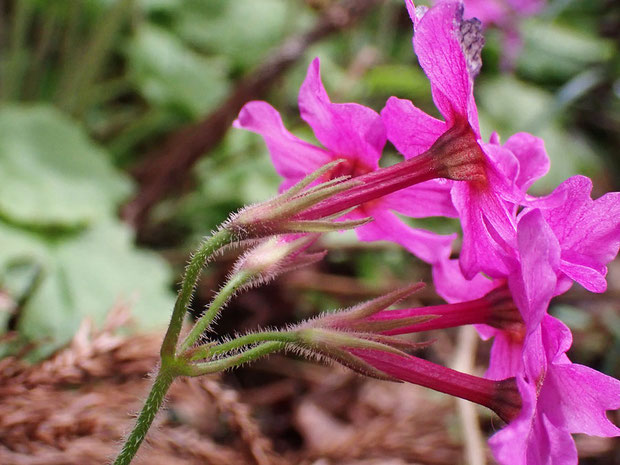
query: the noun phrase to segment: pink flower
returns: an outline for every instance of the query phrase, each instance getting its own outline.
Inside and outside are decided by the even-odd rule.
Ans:
[[[299,105],[301,117],[309,124],[324,148],[310,144],[296,137],[285,129],[279,113],[266,102],[254,101],[245,105],[234,123],[235,127],[250,130],[263,136],[277,172],[285,178],[282,188],[287,188],[326,163],[339,159],[346,159],[345,163],[332,174],[333,179],[340,176],[362,177],[378,170],[378,162],[386,141],[385,129],[379,115],[369,108],[353,103],[336,104],[331,102],[320,79],[319,60],[315,59],[311,64],[299,94]],[[365,241],[390,240],[398,243],[428,263],[434,263],[448,256],[454,235],[444,236],[407,226],[394,212],[413,217],[442,216],[456,216],[449,194],[449,186],[437,181],[428,181],[389,194],[359,206],[342,218],[352,219],[372,216],[375,221],[358,228],[357,233],[360,239]]]
[[[520,414],[503,429],[491,438],[490,445],[496,458],[503,465],[568,465],[577,464],[577,453],[571,433],[579,433],[607,437],[620,437],[620,429],[610,422],[606,416],[605,411],[620,408],[620,381],[578,364],[571,363],[566,354],[572,342],[571,331],[561,322],[547,314],[536,330],[527,337],[524,345],[523,368],[517,377],[517,384],[523,403]]]
[[[506,307],[503,284],[508,283],[512,297],[523,318],[522,332],[515,332],[512,325],[505,330],[486,327],[487,334],[495,336],[488,376],[498,382],[509,382],[515,378],[522,404],[518,404],[507,385],[496,385],[496,391],[476,381],[451,372],[443,373],[443,381],[436,381],[441,370],[435,367],[424,367],[420,361],[391,354],[380,354],[358,351],[354,353],[373,366],[399,379],[430,387],[488,406],[507,419],[508,425],[489,441],[498,462],[508,465],[569,465],[578,463],[572,432],[608,437],[620,435],[620,430],[607,419],[605,412],[620,408],[620,382],[585,366],[571,363],[566,354],[572,343],[570,331],[563,323],[547,314],[550,299],[561,289],[567,289],[562,282],[563,255],[569,254],[568,245],[582,252],[579,257],[594,268],[602,268],[618,252],[620,200],[617,193],[612,193],[593,201],[589,198],[591,184],[578,176],[567,181],[541,203],[556,204],[547,210],[529,209],[519,215],[517,230],[518,265],[503,279],[490,280],[479,275],[467,283],[453,260],[442,269],[444,276],[455,278],[444,284],[455,300],[487,294],[477,300],[422,310],[410,309],[379,312],[372,319],[403,319],[424,315],[437,314],[437,319],[391,330],[391,334],[400,334],[407,329],[415,331],[443,326],[442,320],[459,324],[500,314],[494,306]],[[565,209],[564,203],[557,204],[559,198],[573,200]],[[517,404],[521,409],[518,415],[513,416]],[[464,386],[461,391],[455,386],[460,383]],[[488,293],[494,287],[502,288]],[[549,223],[545,216],[554,220]]]
[[[511,249],[515,248],[516,228],[511,205],[523,202],[523,192],[515,185],[521,174],[518,157],[511,151],[511,143],[500,147],[495,136],[489,144],[481,140],[476,106],[473,94],[473,78],[481,67],[480,52],[484,42],[477,21],[463,21],[463,4],[457,1],[443,1],[421,15],[421,9],[415,10],[412,3],[407,3],[415,28],[413,44],[420,63],[430,80],[434,101],[445,121],[438,120],[416,108],[411,102],[391,97],[381,112],[388,138],[406,158],[417,157],[432,146],[444,153],[441,157],[445,166],[444,176],[453,180],[451,194],[463,227],[463,244],[460,257],[460,265],[465,276],[471,280],[479,270],[493,276],[504,276],[510,271]],[[532,136],[519,134],[513,142],[518,145]]]
[[[481,335],[486,338],[495,337],[487,377],[499,379],[516,376],[523,349],[523,338],[537,328],[547,313],[550,300],[555,296],[564,292],[576,281],[593,292],[605,292],[607,265],[617,255],[620,245],[620,193],[609,193],[593,201],[590,196],[592,184],[588,178],[577,175],[564,182],[549,196],[539,199],[529,198],[530,206],[521,212],[518,217],[516,248],[512,267],[509,272],[492,280],[478,274],[471,280],[466,280],[454,260],[446,260],[435,265],[433,271],[435,285],[439,294],[450,303],[463,302],[481,297],[493,289],[508,283],[515,302],[526,325],[521,336],[513,331],[508,332],[485,326],[478,326]],[[536,176],[532,167],[519,183],[524,188]]]

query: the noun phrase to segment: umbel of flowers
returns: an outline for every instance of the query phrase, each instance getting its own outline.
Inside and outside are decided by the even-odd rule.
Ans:
[[[576,463],[576,452],[570,433],[617,436],[620,432],[607,418],[604,411],[620,408],[620,382],[581,365],[572,364],[565,354],[571,344],[571,333],[562,322],[546,314],[551,298],[566,291],[576,281],[592,292],[605,292],[606,264],[616,256],[620,242],[620,196],[614,192],[592,201],[590,180],[580,175],[567,180],[545,199],[527,195],[526,190],[550,168],[543,141],[527,133],[514,134],[502,145],[495,133],[487,143],[481,139],[472,82],[481,66],[480,56],[483,40],[477,20],[464,20],[462,3],[444,0],[429,10],[406,3],[414,26],[413,48],[431,83],[433,97],[443,121],[428,115],[406,100],[391,97],[380,115],[358,104],[332,104],[320,81],[318,58],[310,66],[299,96],[300,113],[325,148],[310,145],[286,131],[277,112],[265,102],[252,102],[245,106],[234,125],[263,134],[278,172],[285,178],[285,185],[330,160],[344,158],[346,163],[338,174],[346,173],[361,183],[355,192],[345,192],[315,208],[320,211],[339,201],[348,208],[361,201],[348,215],[353,219],[368,215],[375,220],[356,229],[360,240],[392,240],[432,265],[436,289],[451,303],[474,301],[495,289],[506,289],[518,311],[490,327],[482,310],[462,307],[391,311],[373,318],[435,314],[434,320],[391,331],[399,333],[479,322],[482,336],[495,338],[487,376],[496,380],[515,378],[523,404],[519,415],[491,439],[491,447],[501,463]],[[421,384],[429,370],[412,357],[357,348],[351,352],[393,377]],[[458,261],[448,259],[453,236],[442,236],[408,227],[393,212],[413,217],[436,216],[459,217],[463,230],[463,243]],[[378,169],[378,160],[387,138],[408,160],[387,169]],[[344,201],[357,193],[357,199],[349,205]]]
[[[512,135],[502,145],[496,133],[487,141],[482,140],[472,85],[481,65],[480,53],[484,43],[478,19],[463,19],[463,4],[456,0],[444,0],[429,9],[405,2],[414,27],[413,48],[430,82],[433,99],[443,119],[426,114],[409,101],[392,96],[380,113],[355,103],[332,103],[321,81],[319,59],[311,62],[299,94],[300,117],[311,127],[321,146],[309,144],[287,131],[278,112],[266,102],[248,102],[233,125],[262,135],[277,171],[284,179],[280,194],[272,200],[240,210],[200,245],[187,267],[161,351],[161,365],[146,403],[115,464],[130,463],[173,381],[177,376],[197,376],[232,368],[274,352],[287,350],[313,358],[336,361],[362,374],[386,380],[407,381],[475,402],[494,410],[507,424],[489,440],[496,460],[505,465],[569,465],[578,463],[572,433],[619,437],[620,429],[607,418],[606,411],[620,408],[620,381],[573,362],[565,355],[573,342],[569,327],[547,313],[552,298],[567,291],[575,281],[591,292],[605,292],[607,266],[620,249],[620,193],[609,193],[593,201],[591,180],[582,176],[570,177],[545,198],[526,194],[529,187],[550,169],[543,141],[525,132]],[[349,309],[324,315],[281,330],[253,332],[222,343],[206,340],[204,335],[234,294],[265,282],[290,269],[320,260],[324,254],[306,252],[321,233],[354,228],[362,241],[393,240],[432,266],[435,289],[448,303],[434,307],[387,309],[422,286],[417,284]],[[489,368],[484,378],[464,374],[409,354],[421,344],[411,344],[396,335],[474,324],[483,338],[493,338]],[[229,278],[181,342],[181,326],[202,267],[223,247],[250,242],[259,243],[240,258]],[[450,259],[456,234],[442,235],[408,226],[395,213],[415,218],[442,216],[460,219],[462,242],[458,259]],[[388,139],[404,157],[404,161],[380,169],[379,160]]]

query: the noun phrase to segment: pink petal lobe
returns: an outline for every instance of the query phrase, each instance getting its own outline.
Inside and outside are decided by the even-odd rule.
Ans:
[[[544,140],[527,133],[517,133],[509,138],[506,142],[503,147],[511,151],[517,159],[519,164],[519,174],[516,182],[523,192],[524,192],[537,180],[546,174],[549,170],[550,162],[544,146]]]
[[[353,103],[333,104],[330,100],[321,81],[319,59],[315,58],[308,68],[307,75],[300,89],[298,102],[301,116],[312,128],[318,140],[327,148],[341,157],[359,161],[369,170],[375,169],[386,141],[386,132],[380,117],[375,111],[361,105]]]
[[[597,293],[602,293],[606,291],[607,287],[607,283],[605,277],[607,273],[607,269],[604,265],[602,267],[590,260],[585,261],[590,262],[590,266],[575,263],[576,259],[573,257],[573,262],[565,260],[561,260],[561,270],[569,277],[580,284],[589,291]]]
[[[480,134],[477,112],[473,96],[473,74],[478,71],[472,70],[472,62],[468,63],[461,42],[463,38],[461,28],[463,24],[462,15],[462,2],[446,1],[436,5],[427,12],[418,23],[414,35],[414,48],[420,64],[429,78],[435,104],[451,127],[459,119],[465,117],[469,122],[476,134]],[[478,43],[468,47],[469,51],[482,46],[483,40],[481,36],[475,39]]]
[[[417,14],[416,11],[416,7],[413,1],[414,0],[405,0],[405,3],[408,13],[413,24],[416,25],[419,19]]]
[[[512,265],[514,252],[515,228],[513,221],[506,207],[497,196],[487,190],[482,192],[467,183],[456,183],[452,190],[452,201],[460,215],[463,232],[463,242],[460,257],[460,265],[466,279],[472,279],[477,273],[481,271],[493,277],[504,277],[508,275]]]
[[[399,99],[391,96],[381,112],[381,116],[387,132],[388,139],[407,160],[429,149],[437,139],[441,135],[448,129],[446,123],[430,116],[413,105],[409,100]]]
[[[523,197],[523,193],[521,189],[517,187],[517,178],[519,174],[519,161],[513,153],[504,146],[479,141],[480,146],[487,157],[487,178],[493,194],[501,198],[505,201],[517,204],[522,203]]]
[[[489,444],[497,461],[502,465],[577,465],[577,453],[574,442],[569,432],[552,424],[544,414],[537,411],[536,389],[521,378],[517,376],[517,383],[523,402],[523,407],[519,416],[489,440]]]
[[[543,339],[549,363],[544,384],[540,394],[539,405],[554,424],[559,425],[571,433],[582,433],[607,437],[620,436],[620,428],[611,423],[605,414],[606,410],[615,410],[620,408],[620,381],[585,366],[571,363],[566,354],[572,344],[572,336],[568,327],[558,319],[547,316],[543,322]]]
[[[516,339],[510,334],[504,331],[496,330],[490,356],[489,367],[485,375],[488,379],[499,380],[515,377],[522,369],[522,363],[523,341]]]
[[[234,127],[251,131],[261,135],[264,139],[271,156],[272,161],[278,174],[285,178],[289,185],[300,180],[307,175],[327,163],[335,159],[334,155],[302,140],[291,134],[284,126],[279,113],[268,103],[260,101],[254,101],[248,103],[242,108],[238,117],[233,123]]]
[[[618,253],[620,246],[620,193],[616,192],[608,193],[596,200],[591,199],[592,182],[589,178],[582,176],[574,176],[565,181],[551,194],[538,202],[547,222],[557,237],[562,249],[562,259],[561,270],[588,289],[594,292],[603,292],[607,286],[603,282],[607,272],[606,266]]]
[[[611,423],[604,412],[608,410],[615,410],[620,408],[620,381],[585,366],[577,364],[568,363],[554,366],[549,372],[545,382],[546,388],[538,401],[555,424],[562,424],[570,433],[579,433],[607,437],[613,437],[620,436],[620,428]]]
[[[518,224],[517,239],[521,267],[509,276],[509,285],[515,302],[520,311],[529,331],[538,326],[547,312],[548,305],[555,292],[560,261],[560,246],[553,232],[544,219],[540,210],[533,210],[521,216]]]
[[[413,218],[423,218],[435,216],[454,217],[459,217],[452,203],[450,192],[452,183],[442,180],[430,180],[401,190],[388,195],[382,198],[382,203],[386,208],[394,210],[400,213]]]
[[[433,267],[433,280],[437,293],[445,300],[450,303],[457,303],[481,298],[493,289],[504,283],[504,281],[500,280],[492,280],[480,274],[475,275],[472,280],[468,280],[464,277],[459,265],[459,261],[455,259],[443,260],[437,263]]]

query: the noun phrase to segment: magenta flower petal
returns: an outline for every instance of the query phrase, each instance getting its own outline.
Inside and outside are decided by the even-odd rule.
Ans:
[[[288,181],[296,182],[325,164],[336,159],[333,155],[325,150],[308,143],[291,134],[284,126],[279,113],[268,103],[261,101],[254,101],[246,104],[233,124],[234,127],[251,131],[260,134],[264,139],[277,172]]]
[[[450,194],[452,182],[446,181],[431,180],[397,191],[382,198],[381,203],[384,207],[413,218],[422,218],[435,216],[456,217],[459,216],[452,203]]]
[[[539,403],[554,424],[560,425],[571,433],[582,433],[606,437],[620,436],[620,429],[608,420],[605,411],[620,409],[620,381],[585,366],[571,363],[565,354],[570,347],[572,340],[570,330],[559,320],[549,316],[544,321],[543,339],[549,361],[544,387],[541,391]]]
[[[550,195],[536,203],[559,241],[562,251],[560,270],[592,292],[604,292],[606,288],[605,278],[607,271],[606,265],[617,255],[620,247],[620,192],[608,193],[596,200],[591,199],[592,182],[589,178],[582,176],[574,176],[563,183]]]
[[[312,128],[318,140],[327,148],[341,157],[348,158],[362,164],[365,172],[375,169],[386,141],[386,132],[380,117],[376,112],[364,106],[353,103],[333,104],[330,100],[323,86],[320,76],[320,63],[316,57],[309,66],[306,78],[300,89],[298,102],[301,116]]]
[[[517,239],[519,254],[519,269],[509,275],[509,284],[513,298],[520,311],[529,331],[538,326],[546,314],[549,303],[555,292],[558,272],[560,265],[560,246],[556,237],[544,218],[541,210],[532,210],[521,216],[518,225]]]
[[[486,326],[484,326],[495,333],[490,355],[489,367],[485,375],[488,379],[499,380],[506,379],[514,376],[518,373],[522,366],[522,362],[523,340],[516,338],[510,333]],[[478,327],[484,325],[476,325],[479,331]],[[489,330],[485,334],[489,334]]]
[[[594,260],[585,260],[590,263],[587,265],[583,265],[564,260],[561,261],[561,270],[572,280],[579,283],[588,290],[592,292],[601,293],[605,292],[607,285],[605,277],[607,273],[607,267],[598,265]]]
[[[406,224],[393,213],[379,205],[365,211],[376,220],[356,229],[359,239],[365,241],[388,240],[399,244],[424,261],[431,264],[447,258],[450,254],[452,241],[456,238],[456,234],[448,235],[442,235],[421,229],[413,228]]]
[[[518,160],[519,166],[519,174],[516,183],[524,192],[537,180],[546,174],[549,170],[550,162],[544,146],[544,140],[527,133],[517,133],[509,138],[503,146],[506,149],[510,150]]]
[[[480,274],[475,275],[472,280],[465,279],[460,268],[458,260],[453,259],[440,261],[433,266],[433,280],[435,284],[435,288],[439,295],[445,300],[450,303],[457,303],[480,298],[504,282],[497,280],[492,280]]]
[[[608,410],[615,410],[620,408],[620,381],[610,377],[583,365],[568,363],[555,366],[549,373],[546,383],[549,383],[549,395],[546,390],[538,401],[543,404],[549,416],[555,424],[561,424],[572,433],[583,433],[591,435],[610,437],[620,436],[620,429],[610,422],[605,413]]]
[[[480,65],[478,54],[484,42],[481,35],[475,37],[467,32],[466,23],[462,22],[463,6],[461,2],[447,1],[438,4],[429,10],[419,21],[415,29],[414,40],[414,49],[421,66],[429,78],[435,103],[450,127],[465,115],[478,138],[480,134],[476,105],[473,96],[473,83],[472,76],[478,73]],[[464,33],[470,34],[464,38]]]
[[[519,161],[513,152],[506,147],[506,145],[502,146],[492,143],[485,143],[479,140],[479,143],[487,157],[487,174],[489,186],[492,186],[493,193],[506,201],[518,204],[522,202],[524,197],[523,192],[518,183],[520,169],[520,165]]]
[[[456,183],[452,190],[452,200],[460,216],[463,232],[463,242],[460,257],[460,265],[466,279],[472,279],[480,270],[494,277],[504,277],[508,275],[512,265],[515,231],[514,223],[505,206],[497,196],[482,192],[467,183]]]
[[[387,132],[387,136],[401,154],[407,159],[418,155],[429,149],[439,136],[443,134],[448,128],[446,123],[430,116],[413,105],[410,101],[394,97],[390,97],[381,113],[381,117],[384,122]]]
[[[577,465],[577,453],[575,445],[570,433],[553,425],[545,415],[537,411],[536,389],[520,378],[517,378],[517,383],[523,402],[521,413],[518,417],[489,440],[489,444],[497,461],[502,465]]]
[[[540,325],[528,335],[523,347],[523,365],[517,376],[517,383],[523,402],[523,406],[519,416],[505,428],[491,438],[490,445],[499,462],[506,465],[515,463],[527,465],[538,464],[577,464],[577,455],[571,433],[583,433],[609,437],[620,436],[620,429],[610,422],[604,412],[620,408],[620,382],[587,367],[571,363],[566,354],[572,342],[570,331],[562,322],[546,314]]]

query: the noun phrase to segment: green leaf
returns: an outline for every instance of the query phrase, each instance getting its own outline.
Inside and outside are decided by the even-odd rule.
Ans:
[[[100,218],[110,216],[116,209],[120,201],[128,196],[131,188],[129,180],[109,163],[106,153],[90,140],[78,124],[52,107],[43,105],[29,106],[11,106],[0,108],[0,215],[16,223],[38,226],[73,227],[89,223]]]
[[[364,78],[373,94],[388,95],[397,95],[403,98],[411,99],[420,98],[427,99],[430,94],[430,83],[428,79],[420,68],[409,65],[393,64],[377,65],[370,69]]]
[[[299,29],[309,18],[304,9],[297,7],[296,3],[285,0],[237,0],[233,1],[225,0],[185,0],[179,10],[178,19],[175,29],[181,37],[203,50],[227,56],[233,61],[234,65],[245,69],[259,62],[271,47],[277,46],[286,35]]]
[[[130,78],[136,85],[144,97],[152,104],[167,106],[178,110],[195,119],[209,111],[226,95],[228,88],[226,61],[222,58],[209,58],[199,54],[190,49],[180,40],[165,30],[145,23],[138,28],[128,47],[129,72]]]
[[[0,256],[5,266],[10,256],[14,259],[27,256],[38,257],[42,270],[40,285],[36,287],[22,310],[18,324],[18,330],[23,337],[37,345],[36,356],[44,356],[70,340],[84,318],[90,317],[97,323],[101,323],[114,304],[125,303],[130,309],[138,328],[149,329],[164,326],[168,321],[173,303],[173,296],[169,289],[171,274],[167,263],[155,254],[134,248],[131,230],[120,223],[107,222],[99,224],[77,234],[67,235],[61,240],[51,242],[34,236],[7,225],[0,223],[0,239],[10,239],[10,245],[18,245],[18,249],[3,252]],[[21,236],[27,238],[21,242],[15,238]]]
[[[581,71],[586,67],[595,63],[607,61],[614,56],[613,42],[589,35],[582,30],[551,23],[537,19],[531,19],[522,25],[522,34],[525,44],[518,61],[518,72],[537,79],[556,79],[562,81]]]

